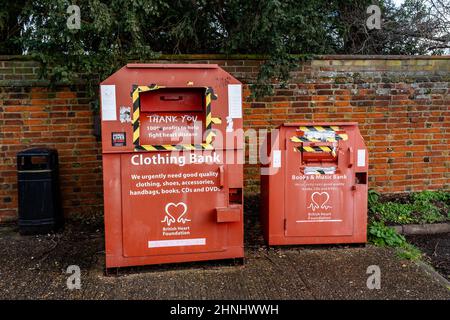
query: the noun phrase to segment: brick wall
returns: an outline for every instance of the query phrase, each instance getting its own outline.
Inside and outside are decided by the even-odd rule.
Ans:
[[[60,160],[60,174],[63,205],[67,213],[88,213],[98,210],[102,205],[102,188],[100,144],[93,135],[93,115],[83,86],[79,85],[68,87],[49,88],[47,82],[38,80],[39,64],[32,61],[15,60],[10,57],[0,57],[0,64],[0,221],[5,220],[15,219],[17,215],[17,184],[16,161],[15,157],[17,152],[29,147],[42,146],[49,146],[58,149]]]
[[[294,72],[287,88],[277,88],[274,96],[254,101],[250,101],[248,84],[254,81],[262,61],[254,57],[205,55],[185,56],[163,56],[157,62],[217,63],[244,83],[244,124],[246,128],[261,128],[274,127],[284,122],[299,121],[357,121],[369,148],[370,162],[370,186],[382,192],[403,192],[450,187],[450,158],[448,145],[450,136],[450,100],[449,91],[450,69],[450,57],[346,56],[324,56],[305,62]],[[18,151],[31,146],[49,146],[57,148],[60,155],[63,204],[66,214],[87,214],[102,210],[102,187],[100,146],[93,134],[93,116],[83,85],[48,87],[48,83],[38,79],[39,64],[22,58],[0,56],[0,221],[14,219],[17,214],[17,184],[15,164],[15,156]],[[257,165],[245,165],[246,192],[257,192],[259,181]]]

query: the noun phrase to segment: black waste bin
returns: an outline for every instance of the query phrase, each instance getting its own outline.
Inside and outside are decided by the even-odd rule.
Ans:
[[[18,184],[19,220],[19,232],[22,234],[33,234],[46,233],[57,230],[63,225],[64,219],[61,203],[59,184],[59,174],[58,155],[57,150],[46,148],[33,148],[22,151],[17,154]]]

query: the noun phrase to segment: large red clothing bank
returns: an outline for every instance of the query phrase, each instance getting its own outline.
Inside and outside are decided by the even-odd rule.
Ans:
[[[242,135],[235,135],[236,130],[242,129],[241,83],[216,65],[182,64],[128,64],[101,83],[101,101],[106,257],[106,268],[114,267],[243,257],[243,194]]]

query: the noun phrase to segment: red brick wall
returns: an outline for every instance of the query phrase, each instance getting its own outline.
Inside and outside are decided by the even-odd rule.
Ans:
[[[58,151],[60,160],[60,174],[62,195],[64,208],[67,213],[90,213],[102,207],[102,188],[100,144],[93,135],[93,115],[82,86],[49,88],[45,82],[37,81],[39,66],[36,62],[28,61],[7,60],[3,57],[4,61],[0,61],[0,191],[0,221],[15,219],[17,215],[17,190],[16,153],[28,147],[43,146],[55,147]]]
[[[287,88],[277,88],[274,96],[254,101],[250,101],[248,85],[255,80],[261,60],[238,57],[209,56],[169,56],[157,62],[217,63],[244,83],[244,123],[246,128],[264,128],[276,126],[284,122],[301,121],[357,121],[369,148],[370,162],[370,186],[382,192],[403,192],[450,187],[450,158],[448,145],[450,136],[450,100],[449,91],[450,69],[450,57],[383,57],[327,56],[303,63],[292,75],[292,79]],[[0,221],[14,219],[17,215],[17,186],[15,156],[18,151],[34,146],[48,146],[57,148],[60,155],[62,197],[66,214],[87,214],[102,210],[102,187],[100,146],[93,134],[93,116],[83,85],[49,88],[46,82],[38,80],[39,64],[32,61],[20,60],[16,57],[0,57]],[[246,192],[257,192],[259,183],[258,168],[254,165],[245,165]]]

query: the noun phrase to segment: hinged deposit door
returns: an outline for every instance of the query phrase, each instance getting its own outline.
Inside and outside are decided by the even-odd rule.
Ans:
[[[203,164],[200,157],[207,156],[213,157],[214,152],[201,152],[195,151],[182,153],[166,152],[160,152],[122,155],[121,160],[122,164],[123,236],[123,251],[125,256],[140,256],[208,252],[225,250],[227,243],[227,224],[217,224],[215,207],[226,207],[228,190],[223,182],[223,166],[219,164]],[[195,164],[187,164],[193,160]]]
[[[341,170],[338,166],[338,158],[347,156],[345,152],[347,143],[339,141],[339,148],[333,150],[328,147],[318,144],[314,146],[302,147],[302,143],[295,142],[287,140],[286,144],[285,217],[285,236],[334,236],[349,235],[353,234],[354,204],[353,193],[351,189],[352,178],[350,170]],[[308,162],[307,153],[312,154],[309,159],[314,162]],[[289,137],[295,135],[294,131]],[[330,154],[321,154],[326,152]]]

